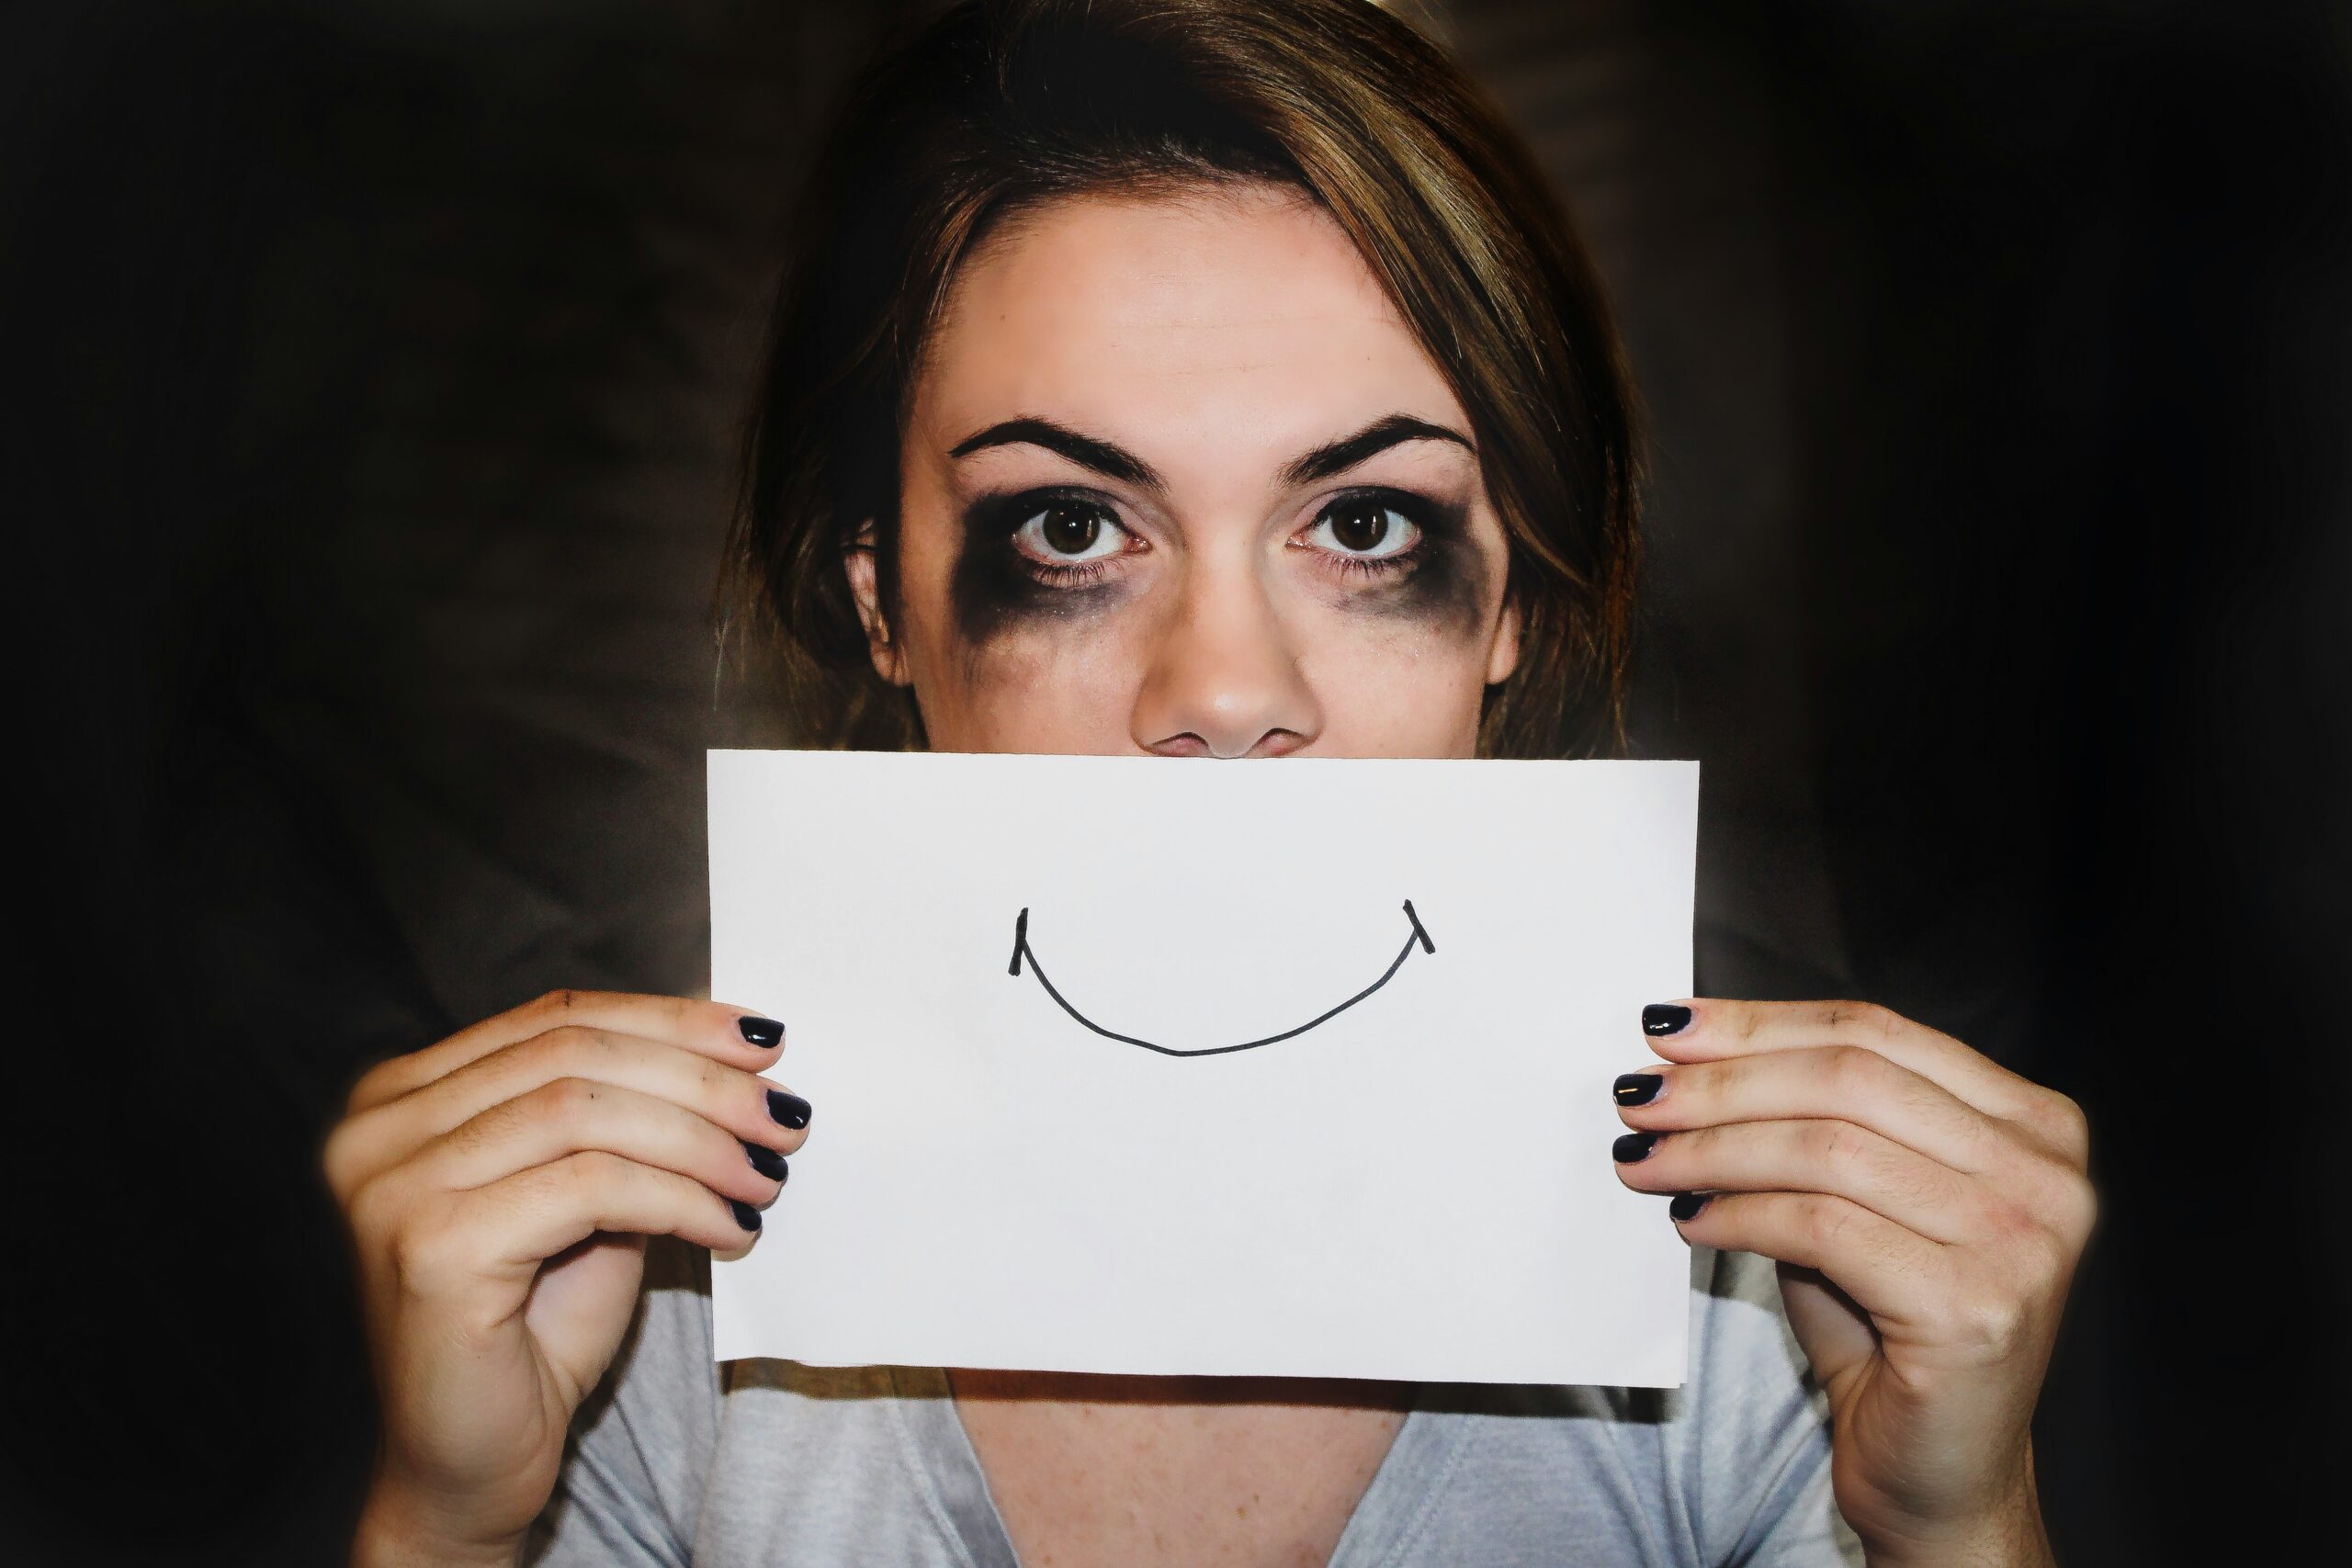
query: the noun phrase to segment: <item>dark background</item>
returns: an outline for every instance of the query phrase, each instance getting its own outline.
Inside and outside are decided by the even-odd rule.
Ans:
[[[708,608],[734,427],[788,194],[831,90],[899,6],[547,0],[177,4],[61,0],[0,11],[0,503],[11,560],[8,769],[28,790],[10,850],[8,1222],[0,1549],[15,1562],[329,1563],[368,1459],[369,1403],[316,1143],[361,1066],[559,984],[695,992],[707,984],[700,750],[789,738],[752,672],[719,666]],[[1450,0],[1434,22],[1528,128],[1582,219],[1619,302],[1658,437],[1640,750],[1703,759],[1702,988],[1722,995],[1864,995],[1950,1031],[2087,1107],[2107,1218],[2081,1278],[2038,1429],[2046,1507],[2069,1564],[2228,1562],[2345,1551],[2323,1435],[2347,1382],[2339,1134],[2346,1105],[2347,613],[2352,526],[2352,21],[2342,6],[1860,0]]]

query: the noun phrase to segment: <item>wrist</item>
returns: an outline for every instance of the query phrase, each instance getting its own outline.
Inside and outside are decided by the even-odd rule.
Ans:
[[[506,1540],[472,1539],[413,1495],[379,1477],[370,1487],[361,1510],[349,1568],[424,1568],[427,1564],[458,1568],[514,1568],[524,1542],[521,1535]]]
[[[1999,1499],[1969,1517],[1904,1529],[1897,1537],[1877,1539],[1860,1531],[1870,1568],[2055,1568],[2055,1559],[2043,1523],[2030,1454],[2018,1479]]]

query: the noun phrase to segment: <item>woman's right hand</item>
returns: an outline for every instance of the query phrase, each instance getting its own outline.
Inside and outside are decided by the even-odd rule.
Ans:
[[[530,1525],[553,1492],[572,1414],[605,1373],[634,1314],[647,1235],[670,1234],[729,1258],[749,1249],[808,1124],[808,1103],[756,1074],[778,1059],[783,1026],[723,1004],[668,997],[560,990],[374,1068],[357,1085],[324,1150],[325,1169],[355,1244],[368,1339],[382,1409],[381,1449],[361,1523],[354,1562],[512,1562]]]

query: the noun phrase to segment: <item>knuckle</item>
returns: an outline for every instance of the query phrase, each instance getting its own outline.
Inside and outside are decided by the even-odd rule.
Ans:
[[[1798,1223],[1801,1233],[1821,1250],[1834,1249],[1851,1224],[1852,1212],[1849,1206],[1825,1195],[1806,1194],[1799,1200]]]
[[[2064,1093],[2046,1089],[2037,1102],[2040,1128],[2054,1145],[2065,1152],[2070,1158],[2079,1159],[2086,1154],[2089,1132],[2087,1116],[2078,1102]]]
[[[340,1204],[348,1205],[359,1179],[359,1150],[356,1146],[359,1137],[351,1120],[345,1120],[333,1128],[324,1141],[321,1154],[321,1168],[331,1191]]]
[[[377,1063],[359,1077],[345,1097],[344,1107],[345,1117],[356,1115],[393,1097],[393,1090],[405,1076],[407,1057],[396,1057]]]
[[[568,1128],[577,1127],[594,1114],[600,1096],[599,1086],[591,1080],[575,1076],[567,1075],[553,1078],[533,1094],[539,1113],[559,1126]]]
[[[560,1076],[577,1076],[562,1072],[565,1067],[582,1065],[607,1052],[611,1041],[602,1031],[580,1024],[560,1024],[542,1032],[526,1043],[535,1067]]]
[[[1806,1134],[1808,1152],[1823,1169],[1850,1173],[1863,1166],[1869,1152],[1869,1141],[1860,1129],[1847,1122],[1831,1120],[1824,1122]]]
[[[1962,1341],[1989,1359],[2000,1359],[2013,1353],[2024,1337],[2028,1316],[2020,1301],[2006,1292],[1983,1291],[1962,1296],[1956,1309],[1955,1327]]]
[[[2036,1153],[2025,1173],[2023,1206],[2037,1222],[2062,1233],[2070,1233],[2088,1218],[2086,1210],[2091,1201],[2090,1184],[2083,1174],[2066,1163]]]
[[[603,1007],[608,1000],[608,994],[592,989],[560,987],[545,992],[517,1010],[528,1021],[548,1028],[561,1026],[591,1010]]]
[[[383,1250],[396,1286],[410,1294],[435,1294],[445,1289],[458,1269],[457,1231],[444,1217],[411,1214],[390,1233]]]
[[[1830,1003],[1825,1021],[1829,1031],[1850,1030],[1859,1033],[1886,1034],[1893,1033],[1896,1020],[1891,1010],[1877,1003],[1863,1000],[1843,999]]]
[[[401,1206],[387,1175],[379,1175],[357,1185],[344,1201],[343,1208],[349,1228],[364,1250],[377,1249],[388,1244],[396,1234]]]
[[[631,1162],[606,1151],[587,1149],[568,1156],[560,1162],[563,1182],[576,1201],[592,1205],[602,1202],[627,1182]]]
[[[1830,1088],[1842,1097],[1866,1093],[1880,1082],[1883,1058],[1867,1047],[1849,1043],[1824,1047],[1822,1067]]]
[[[2101,1218],[2102,1205],[2097,1188],[2086,1179],[2078,1178],[2072,1185],[2066,1202],[2066,1216],[2067,1230],[2078,1251],[2097,1231]]]
[[[2071,1170],[2052,1174],[2033,1203],[2041,1226],[2063,1249],[2068,1260],[2080,1252],[2097,1224],[2098,1204],[2095,1190],[2086,1178]]]
[[[581,1000],[582,993],[571,987],[558,987],[545,992],[529,1004],[529,1010],[542,1016],[560,1018],[569,1015]]]

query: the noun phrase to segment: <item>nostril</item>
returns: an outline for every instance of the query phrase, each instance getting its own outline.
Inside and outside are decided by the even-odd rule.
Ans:
[[[1293,729],[1276,728],[1267,730],[1247,748],[1225,752],[1199,734],[1188,731],[1151,743],[1147,749],[1158,756],[1212,757],[1229,760],[1279,757],[1302,749],[1309,743],[1309,738]]]
[[[1245,756],[1263,758],[1279,757],[1299,750],[1309,743],[1308,738],[1294,730],[1278,728],[1268,731]]]

